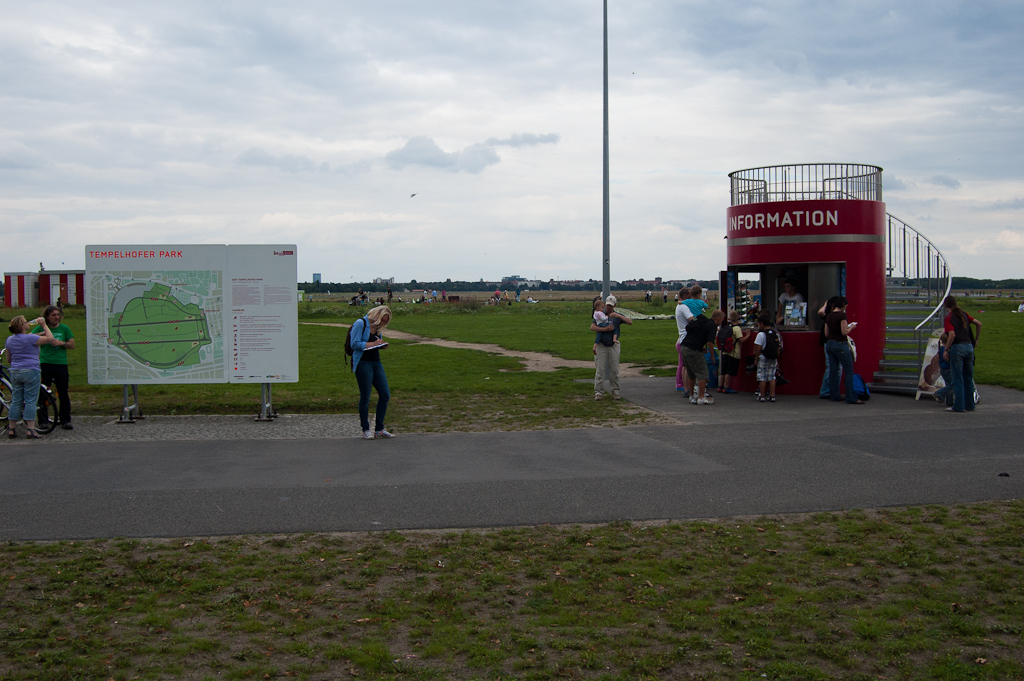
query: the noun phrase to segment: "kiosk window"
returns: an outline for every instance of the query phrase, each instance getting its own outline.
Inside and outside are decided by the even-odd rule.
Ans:
[[[781,263],[776,264],[737,266],[730,267],[726,280],[729,292],[725,305],[728,310],[734,309],[738,311],[745,326],[756,326],[757,315],[763,310],[769,312],[780,328],[792,330],[818,330],[822,324],[817,312],[831,296],[843,294],[845,263]]]
[[[752,271],[729,270],[723,280],[725,284],[724,288],[725,294],[723,306],[726,312],[737,311],[740,317],[740,324],[747,327],[756,326],[757,316],[762,308],[762,273],[756,270]]]

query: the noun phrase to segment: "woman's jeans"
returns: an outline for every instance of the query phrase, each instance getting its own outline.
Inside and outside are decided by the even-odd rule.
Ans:
[[[943,369],[940,365],[940,374],[944,383],[944,387],[937,390],[934,394],[935,398],[942,401],[948,406],[952,406],[953,402],[953,398],[952,391],[953,391],[952,376],[950,368]]]
[[[370,430],[368,417],[371,387],[377,390],[378,398],[375,422],[375,432],[384,431],[384,421],[390,394],[386,374],[380,361],[368,361],[362,360],[357,365],[355,371],[358,386],[360,391],[359,410],[361,427],[363,431]]]
[[[853,369],[853,362],[848,343],[844,341],[829,340],[826,345],[826,350],[829,355],[829,378],[830,400],[839,402],[840,398],[839,382],[840,378],[840,369],[844,374],[844,380],[847,404],[854,404],[859,401],[854,389]]]
[[[950,370],[952,374],[953,396],[953,412],[971,411],[975,409],[974,395],[975,391],[975,385],[973,377],[974,359],[975,354],[973,345],[967,341],[962,343],[954,343],[949,349],[950,361]]]
[[[41,371],[33,369],[11,369],[12,399],[9,411],[9,424],[13,427],[19,420],[34,421],[36,416],[37,401],[40,389],[40,383]]]
[[[827,344],[823,348],[825,359],[825,370],[823,376],[822,383],[819,392],[819,397],[829,397],[830,393],[830,387],[829,385],[831,361],[828,353]]]

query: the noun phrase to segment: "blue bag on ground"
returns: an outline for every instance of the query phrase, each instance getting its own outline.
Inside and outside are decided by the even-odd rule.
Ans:
[[[854,374],[854,390],[859,400],[870,400],[870,392],[863,379],[859,374]]]

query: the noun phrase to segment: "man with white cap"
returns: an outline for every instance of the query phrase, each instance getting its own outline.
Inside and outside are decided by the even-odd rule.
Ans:
[[[606,387],[614,400],[620,399],[618,379],[620,352],[620,324],[624,322],[631,325],[631,320],[619,314],[615,314],[615,307],[617,300],[614,295],[610,295],[605,299],[606,313],[612,323],[612,328],[598,326],[595,320],[591,325],[591,331],[597,333],[595,351],[595,400],[602,400]]]

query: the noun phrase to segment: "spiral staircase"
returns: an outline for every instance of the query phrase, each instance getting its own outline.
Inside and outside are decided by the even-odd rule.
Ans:
[[[886,330],[884,357],[870,384],[872,391],[916,395],[920,373],[929,339],[934,331],[941,328],[943,300],[951,292],[952,276],[946,261],[938,248],[919,232],[891,214],[887,214],[887,260],[886,265],[887,283]]]

